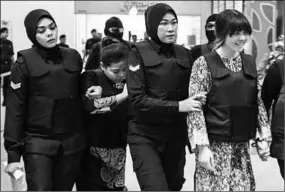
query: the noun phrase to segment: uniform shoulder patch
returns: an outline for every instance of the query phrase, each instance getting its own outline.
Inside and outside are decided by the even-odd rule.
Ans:
[[[132,66],[134,65],[129,65],[129,70],[134,72],[139,70],[140,69],[140,65]]]
[[[17,89],[21,88],[21,83],[14,83],[12,80],[10,84],[10,85],[12,89],[16,90]]]
[[[16,63],[20,64],[24,64],[24,62],[25,62],[23,57],[21,55],[19,58],[18,56]]]

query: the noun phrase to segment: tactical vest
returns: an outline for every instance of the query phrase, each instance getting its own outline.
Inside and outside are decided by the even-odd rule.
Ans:
[[[167,58],[163,55],[159,55],[154,49],[149,42],[145,41],[143,42],[139,42],[134,45],[138,51],[143,61],[142,67],[144,71],[145,79],[146,94],[150,97],[162,100],[173,101],[180,101],[188,98],[188,91],[189,81],[191,70],[191,62],[188,54],[186,49],[182,46],[174,45],[174,57]],[[184,119],[187,115],[182,113],[172,114],[154,114],[142,111],[143,110],[134,110],[136,116],[141,122],[146,123],[150,125],[169,125],[175,123],[180,122],[184,123]]]
[[[209,139],[225,141],[247,141],[251,139],[255,136],[257,125],[258,127],[257,120],[258,109],[257,100],[257,71],[252,57],[241,53],[242,65],[242,70],[239,72],[233,72],[226,68],[220,56],[215,51],[210,53],[209,53],[204,56],[211,72],[212,80],[212,86],[208,94],[206,104],[204,108],[204,112]]]
[[[282,81],[282,87],[275,105],[274,113],[272,121],[272,125],[271,127],[273,139],[271,147],[271,156],[280,159],[284,159],[284,90],[284,60],[279,60],[281,61],[276,62],[279,69],[280,74]]]
[[[210,49],[210,45],[206,44],[202,44],[204,45],[201,45],[201,56],[205,55],[206,54],[211,52],[213,50]]]
[[[37,52],[35,48],[25,50],[21,51],[18,54],[24,58],[28,73],[29,78],[28,81],[28,99],[26,127],[30,133],[39,134],[49,134],[51,131],[56,130],[60,132],[73,131],[81,130],[81,125],[82,121],[81,117],[82,107],[79,95],[79,84],[81,69],[80,62],[78,62],[78,57],[76,57],[76,53],[70,49],[60,48],[62,56],[63,67],[54,71],[54,64],[48,64]]]

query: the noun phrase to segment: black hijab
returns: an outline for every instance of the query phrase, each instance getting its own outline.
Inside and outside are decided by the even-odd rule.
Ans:
[[[59,58],[60,54],[60,50],[58,46],[56,45],[55,47],[51,48],[47,48],[42,46],[36,39],[36,33],[37,25],[40,19],[44,18],[48,18],[50,19],[56,24],[54,19],[48,11],[41,9],[37,9],[28,13],[24,21],[24,23],[26,30],[27,35],[40,55],[45,59],[54,61]]]
[[[205,30],[206,36],[208,40],[208,44],[214,42],[214,41],[216,38],[216,36],[214,30],[209,31],[207,30],[206,29],[208,23],[214,21],[216,21],[216,19],[218,15],[219,14],[213,14],[209,16],[206,21]]]
[[[104,34],[107,36],[113,37],[118,39],[122,40],[123,36],[123,32],[120,32],[119,29],[124,27],[123,26],[123,25],[120,19],[116,17],[112,17],[106,21],[104,30]],[[114,31],[110,31],[110,28],[118,28]]]
[[[163,43],[162,43],[159,38],[157,34],[157,31],[159,24],[164,16],[165,16],[165,14],[169,12],[172,13],[177,20],[178,22],[178,20],[177,16],[175,12],[169,5],[162,3],[158,3],[147,8],[147,9],[145,12],[145,21],[146,31],[147,33],[151,38],[154,42],[160,45],[167,45]]]

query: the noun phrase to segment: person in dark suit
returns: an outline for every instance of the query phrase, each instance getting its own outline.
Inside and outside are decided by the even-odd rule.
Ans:
[[[90,51],[92,46],[98,42],[102,41],[101,40],[101,39],[98,34],[96,29],[92,29],[91,32],[92,37],[87,40],[85,45],[85,49],[84,56],[85,57],[89,56]]]
[[[66,44],[66,36],[64,33],[62,36],[61,34],[59,38],[60,42],[58,45],[58,46],[68,48],[70,47]]]
[[[101,48],[105,45],[102,45],[103,41],[104,43],[108,43],[108,41],[119,42],[120,42],[124,44],[130,48],[130,43],[124,40],[123,37],[124,30],[123,25],[120,19],[116,17],[111,17],[106,21],[104,31],[105,37],[100,41],[94,44],[93,45],[90,50],[88,59],[87,60],[85,67],[85,70],[91,70],[100,68],[100,58]]]
[[[212,51],[213,47],[214,40],[216,39],[215,30],[214,32],[215,25],[215,21],[217,17],[218,14],[213,14],[209,16],[206,21],[205,30],[206,36],[208,40],[208,42],[204,44],[194,46],[191,50],[192,56],[194,61],[201,56],[206,54]]]
[[[262,90],[261,95],[263,101],[267,112],[269,117],[272,115],[271,131],[272,133],[272,141],[271,145],[270,152],[271,157],[276,158],[280,168],[281,175],[284,180],[284,58],[279,60],[275,60],[269,69],[263,82]]]
[[[25,168],[28,191],[52,191],[56,190],[65,191],[71,191],[73,187],[79,166],[82,151],[85,146],[85,139],[82,127],[82,114],[83,108],[80,96],[80,76],[82,68],[82,60],[77,50],[62,48],[56,45],[58,32],[58,27],[53,17],[45,10],[39,8],[28,13],[24,21],[24,23],[28,37],[35,46],[28,49],[19,51],[17,61],[12,65],[11,78],[8,93],[4,135],[4,146],[8,154],[8,164],[5,171],[12,176],[15,170],[23,168],[19,158],[23,157]]]
[[[12,63],[14,62],[14,56],[13,43],[9,40],[7,39],[9,30],[5,27],[2,28],[0,30],[1,37],[0,42],[0,49],[1,53],[0,66],[0,70],[1,74],[4,73],[10,72],[11,70]],[[9,86],[9,81],[10,75],[5,75],[3,78],[3,101],[2,106],[6,106],[7,91]],[[0,83],[2,81],[2,77],[1,79]]]

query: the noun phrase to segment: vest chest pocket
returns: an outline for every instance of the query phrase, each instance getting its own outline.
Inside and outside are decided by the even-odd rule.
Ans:
[[[32,95],[29,100],[28,113],[28,117],[27,121],[28,129],[39,128],[44,127],[48,129],[51,129],[52,118],[52,114],[54,105],[54,100],[50,98],[44,96],[38,95]]]
[[[145,77],[146,83],[148,86],[149,87],[161,86],[163,83],[163,76],[164,76],[166,72],[162,65],[162,63],[158,62],[160,63],[151,64],[153,65],[148,65],[144,66],[145,73]]]

